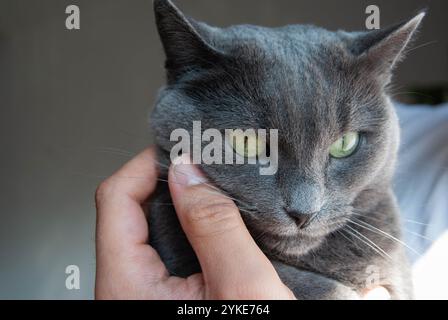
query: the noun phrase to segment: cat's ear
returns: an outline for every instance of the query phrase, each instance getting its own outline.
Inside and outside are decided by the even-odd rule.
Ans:
[[[425,10],[411,19],[382,30],[376,30],[360,34],[355,39],[351,48],[352,52],[371,70],[382,75],[390,76],[391,71],[399,61],[403,58],[405,49],[412,39],[426,14]]]
[[[220,54],[209,42],[211,30],[211,28],[201,23],[196,22],[192,19],[188,18],[169,0],[154,0],[154,8],[157,27],[165,52],[167,58],[166,64],[169,80],[174,81],[182,74],[188,70],[200,67],[205,67],[216,60]]]

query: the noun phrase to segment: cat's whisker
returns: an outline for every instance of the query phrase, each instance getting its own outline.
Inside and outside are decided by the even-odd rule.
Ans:
[[[424,226],[431,226],[434,224],[429,224],[421,222],[414,220],[404,218],[400,216],[398,220],[410,223],[417,224]],[[353,213],[359,216],[373,218],[366,215],[371,213],[369,212],[365,212],[353,209],[352,213]],[[384,216],[388,215],[386,213],[382,215]],[[378,219],[376,220],[380,221],[382,220]]]
[[[150,201],[146,201],[141,203],[143,205],[148,205],[155,204],[159,205],[174,206],[174,203],[170,202],[158,202]],[[249,214],[253,214],[256,213],[256,212],[248,210],[242,208],[238,208],[238,210]]]
[[[356,221],[351,220],[348,222],[354,224],[360,227],[370,231],[384,236],[404,246],[416,254],[420,256],[421,256],[421,253],[420,253],[408,245],[406,243],[384,231],[356,218],[352,218],[355,219],[360,223],[354,222]]]
[[[126,150],[118,148],[112,147],[102,147],[97,149],[99,150],[97,151],[102,152],[108,152],[117,154],[121,154],[131,156],[135,156],[136,154],[136,153]]]
[[[414,224],[418,224],[424,226],[430,226],[434,224],[428,224],[424,223],[409,219],[400,219],[406,222],[412,223]]]
[[[426,240],[431,241],[435,241],[423,235],[410,230],[404,227],[401,227],[401,229],[407,233],[411,234]],[[383,222],[385,221],[377,218],[376,218],[368,216],[353,212],[352,214],[368,219],[374,220],[379,222]]]
[[[133,157],[133,155],[130,155],[118,152],[102,150],[99,150],[101,151],[97,151],[101,153],[106,153],[110,155],[119,156],[124,157],[129,159]]]
[[[342,229],[338,229],[340,230],[335,231],[342,236],[348,241],[357,247],[360,248],[360,247],[356,242],[351,239],[346,235],[342,232],[344,231],[348,231],[347,232],[349,231]]]
[[[394,98],[401,95],[414,95],[422,97],[427,98],[434,100],[435,98],[433,96],[419,92],[411,91],[407,91],[403,92],[398,92],[391,95],[391,98]]]
[[[242,208],[239,207],[237,208],[241,211],[252,215],[257,213],[257,211],[248,209],[246,208]]]
[[[223,191],[209,184],[205,183],[203,183],[214,190],[205,190],[203,191],[213,195],[215,195],[222,196],[245,207],[246,208],[243,208],[239,207],[240,210],[245,212],[252,213],[256,213],[254,212],[256,211],[252,212],[248,210],[253,206],[251,206],[243,201],[230,196]],[[159,178],[158,180],[164,182],[168,182],[168,180]],[[174,181],[174,183],[181,184],[181,183]]]
[[[412,48],[408,49],[405,50],[406,54],[410,54],[409,53],[419,49],[422,48],[426,47],[430,45],[436,44],[439,42],[436,40],[432,40],[434,41],[430,41],[417,46]]]
[[[205,191],[211,194],[222,196],[237,203],[238,204],[240,204],[245,207],[244,211],[249,212],[249,209],[253,206],[251,206],[243,201],[235,198],[228,195],[222,191],[218,189],[217,189],[213,191],[206,190],[208,191]],[[240,209],[241,211],[241,208]]]
[[[411,231],[405,228],[403,228],[404,231],[408,233],[416,236],[425,240],[432,242],[434,242],[434,240],[427,237],[418,233]]]
[[[367,245],[381,256],[388,259],[393,260],[392,257],[374,242],[370,239],[355,229],[348,225],[346,225],[351,231],[351,232],[348,230],[344,230],[346,231],[353,236],[362,242]]]
[[[222,193],[218,191],[210,190],[205,190],[203,191],[213,195],[218,195],[223,196],[232,200],[234,200]],[[179,182],[175,180],[170,182],[178,185],[187,186],[187,184]],[[157,178],[158,182],[159,181],[168,183],[168,180],[163,178]]]
[[[83,172],[72,172],[72,174],[77,175],[81,175],[87,177],[98,179],[105,179],[110,178],[110,175],[96,175]],[[120,176],[116,175],[115,174],[114,179],[124,179],[147,180],[147,178],[140,176]]]
[[[400,85],[395,83],[389,83],[386,88],[389,93],[393,93],[393,91],[400,90],[404,88],[405,87],[404,85]]]
[[[211,184],[206,182],[204,182],[202,183],[215,191],[216,191],[215,195],[221,195],[227,198],[244,206],[248,208],[252,208],[253,206],[248,203],[244,201],[233,197],[229,195],[226,191],[222,190]],[[187,175],[187,173],[185,173],[179,170],[177,170],[176,173],[181,173],[179,174]]]
[[[366,215],[359,213],[355,212],[357,211],[352,211],[352,213],[351,214],[362,217],[373,220],[381,222],[384,222],[384,220],[376,218]]]
[[[253,208],[253,206],[239,199],[230,196],[224,191],[206,182],[202,183],[215,191],[214,192],[209,190],[205,191],[213,194],[223,196],[245,207],[244,209],[238,208],[243,211],[250,213],[249,208]],[[96,175],[83,172],[73,172],[73,174],[77,174],[97,179],[106,179],[111,176],[105,175]],[[147,180],[147,178],[139,176],[129,176],[115,175],[113,179],[122,179],[143,180]],[[168,168],[170,167],[158,161],[151,159],[154,163],[162,167]],[[159,181],[168,183],[168,179],[160,178],[160,177],[156,179]],[[178,170],[175,172],[185,175],[187,174]],[[104,152],[115,152],[112,150],[104,150]],[[179,182],[173,181],[172,183],[180,184]],[[184,185],[186,184],[181,184]],[[251,212],[254,213],[256,212]]]

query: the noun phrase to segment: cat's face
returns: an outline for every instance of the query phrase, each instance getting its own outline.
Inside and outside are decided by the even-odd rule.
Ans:
[[[298,237],[304,240],[316,241],[342,226],[349,215],[357,214],[354,202],[360,193],[369,188],[388,187],[398,145],[398,123],[393,109],[385,92],[391,69],[421,19],[413,20],[384,32],[358,34],[334,33],[312,27],[294,26],[278,29],[270,29],[251,26],[240,26],[223,29],[212,28],[188,20],[167,1],[155,1],[159,29],[168,58],[167,63],[169,84],[162,92],[152,119],[159,145],[168,152],[175,143],[169,141],[172,130],[183,128],[191,131],[193,121],[201,121],[203,129],[278,129],[278,171],[273,175],[261,175],[257,165],[200,165],[210,181],[236,200],[244,218],[255,237],[271,250],[286,250],[285,244],[296,242]],[[347,157],[336,157],[331,154],[332,145],[347,134],[358,137],[356,145]],[[280,242],[285,247],[277,247]]]

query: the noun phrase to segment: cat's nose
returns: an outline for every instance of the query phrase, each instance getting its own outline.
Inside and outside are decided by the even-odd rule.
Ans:
[[[295,188],[292,189],[287,200],[285,209],[290,217],[294,218],[299,228],[303,229],[311,223],[311,219],[321,210],[323,202],[323,187],[319,183],[309,179],[304,178],[300,178],[296,184]]]
[[[308,226],[312,219],[315,215],[315,213],[303,213],[299,211],[295,210],[287,210],[288,215],[294,219],[297,225],[300,229],[303,229]]]

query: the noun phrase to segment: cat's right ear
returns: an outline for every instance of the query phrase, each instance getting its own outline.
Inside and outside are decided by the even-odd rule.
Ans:
[[[203,24],[198,23],[192,19],[188,18],[169,0],[154,0],[154,8],[157,27],[164,49],[166,56],[166,66],[169,82],[174,82],[184,73],[190,70],[194,69],[207,67],[211,63],[215,63],[221,54],[209,43],[210,37],[210,28]]]

